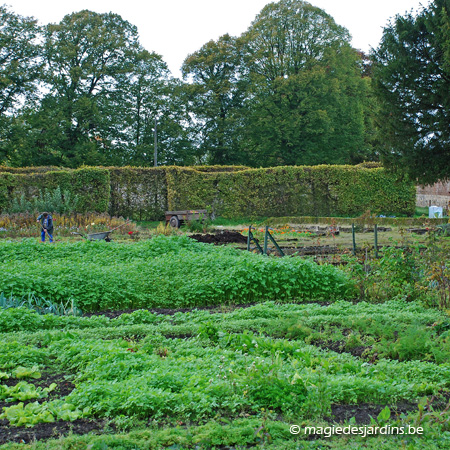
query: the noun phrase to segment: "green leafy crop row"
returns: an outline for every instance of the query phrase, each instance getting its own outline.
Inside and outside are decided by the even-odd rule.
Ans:
[[[18,296],[32,293],[58,303],[73,299],[81,310],[88,311],[145,307],[179,307],[235,303],[247,303],[269,299],[298,299],[343,298],[354,295],[354,287],[348,275],[333,266],[324,265],[320,266],[311,261],[298,258],[271,258],[231,249],[213,247],[196,242],[186,237],[170,237],[160,236],[147,241],[129,245],[100,242],[67,243],[52,247],[43,246],[35,242],[0,243],[0,283],[5,293],[11,292]]]
[[[104,418],[112,421],[119,430],[137,430],[134,435],[103,436],[95,441],[99,449],[109,445],[119,448],[167,448],[182,442],[185,449],[210,449],[217,445],[236,445],[263,446],[272,439],[280,444],[277,449],[319,448],[308,445],[307,436],[294,436],[289,433],[289,424],[327,424],[322,421],[331,414],[331,405],[379,404],[384,408],[374,421],[386,423],[401,421],[426,426],[427,435],[422,439],[440,442],[449,434],[449,411],[396,417],[396,402],[415,402],[425,396],[440,396],[450,389],[450,362],[418,361],[414,356],[404,361],[381,358],[370,363],[346,352],[340,354],[305,343],[305,334],[297,333],[299,326],[330,338],[333,332],[351,329],[367,336],[384,336],[396,331],[399,339],[406,337],[408,326],[415,325],[436,329],[436,336],[429,336],[431,346],[446,331],[448,316],[445,312],[427,309],[415,302],[394,301],[383,304],[353,303],[340,301],[326,306],[315,304],[278,304],[267,302],[246,308],[189,311],[168,316],[141,310],[112,319],[103,316],[81,317],[42,315],[27,309],[0,310],[0,378],[8,379],[9,386],[2,386],[0,391],[10,404],[0,414],[12,426],[33,426],[39,422],[70,421],[80,418]],[[47,391],[34,387],[32,378],[38,376],[37,365],[43,371],[63,375],[75,385],[74,390],[66,397],[44,401]],[[177,424],[186,424],[194,439],[176,434]],[[77,448],[85,448],[83,437],[72,436],[68,442],[80,442]],[[159,440],[157,444],[140,434],[143,428]],[[389,436],[389,445],[402,446],[395,436]],[[364,448],[374,448],[371,438],[365,438]],[[331,438],[326,441],[327,448],[346,448],[335,446]],[[406,437],[414,448],[420,448],[413,437]],[[161,436],[162,424],[172,431]],[[7,322],[16,323],[16,329],[7,328]],[[22,403],[39,398],[39,403]],[[11,385],[12,378],[18,378],[16,385]],[[54,449],[52,442],[47,442],[48,449]],[[29,377],[26,383],[18,377]],[[383,333],[383,317],[387,325]],[[25,312],[21,323],[20,312]]]

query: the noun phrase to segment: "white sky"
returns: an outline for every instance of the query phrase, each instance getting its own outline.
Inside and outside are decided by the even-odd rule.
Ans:
[[[156,52],[162,56],[174,76],[180,77],[180,68],[185,58],[211,39],[215,40],[222,35],[227,33],[233,36],[238,36],[247,29],[255,17],[270,0],[77,0],[72,2],[65,0],[0,0],[0,4],[8,4],[17,15],[32,16],[39,20],[40,24],[57,23],[67,14],[85,9],[100,13],[111,12],[118,14],[138,28],[141,43],[146,50]],[[395,14],[403,15],[412,10],[416,11],[421,4],[427,6],[430,0],[311,0],[308,2],[322,9],[332,16],[337,23],[347,28],[352,36],[352,46],[368,53],[371,47],[377,48],[382,35],[382,29]]]

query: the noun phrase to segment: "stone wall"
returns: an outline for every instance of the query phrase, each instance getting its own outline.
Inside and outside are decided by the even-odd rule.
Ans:
[[[450,201],[450,181],[448,182],[443,182],[437,183],[433,185],[423,186],[417,186],[416,195],[416,205],[421,207],[438,206],[442,207],[447,209],[449,205]]]

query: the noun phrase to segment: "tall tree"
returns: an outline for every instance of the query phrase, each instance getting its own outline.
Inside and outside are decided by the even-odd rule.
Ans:
[[[247,91],[247,82],[242,65],[242,56],[239,41],[228,35],[224,35],[216,41],[209,41],[198,51],[188,56],[184,62],[182,69],[183,77],[192,81],[186,88],[190,102],[190,109],[196,118],[195,127],[195,138],[198,142],[200,154],[205,155],[207,161],[213,164],[227,164],[239,162],[239,134],[237,130],[240,120],[240,113]]]
[[[44,52],[47,64],[45,77],[48,93],[43,100],[39,114],[30,117],[37,147],[40,151],[36,163],[44,162],[72,166],[78,166],[82,164],[108,164],[113,161],[108,159],[109,137],[102,110],[113,90],[116,79],[119,75],[133,70],[135,58],[139,48],[137,28],[113,13],[100,14],[85,10],[65,16],[59,24],[51,24],[46,27],[44,45]]]
[[[359,152],[364,142],[363,94],[364,89],[358,55],[349,44],[350,37],[347,30],[336,24],[332,18],[322,10],[300,0],[282,0],[265,6],[243,37],[245,58],[251,78],[246,129],[247,143],[245,150],[252,164],[259,165],[342,163],[350,162],[353,155]]]
[[[380,118],[379,122],[384,138],[384,145],[381,150],[383,161],[390,166],[404,170],[413,178],[423,183],[432,183],[440,179],[450,179],[450,0],[434,0],[427,8],[423,8],[415,15],[411,13],[401,16],[396,16],[385,28],[380,46],[373,54],[375,62],[374,70],[375,88],[380,100]]]
[[[115,130],[114,135],[115,147],[121,151],[121,164],[142,165],[154,165],[154,133],[156,120],[158,164],[188,164],[193,162],[193,147],[188,138],[188,133],[186,125],[188,118],[186,107],[182,99],[183,95],[181,82],[172,78],[166,64],[159,55],[142,50],[137,55],[133,72],[120,75],[117,79],[116,88],[113,96],[108,101],[110,114],[105,111],[111,123],[110,130]],[[118,116],[122,119],[122,127],[113,128]]]
[[[35,19],[22,17],[13,13],[5,6],[0,6],[0,143],[0,162],[6,162],[11,156],[11,148],[7,148],[5,144],[10,137],[15,115],[28,98],[36,92],[36,82],[41,72],[41,61],[39,57],[40,51],[37,41],[39,34],[39,28]]]

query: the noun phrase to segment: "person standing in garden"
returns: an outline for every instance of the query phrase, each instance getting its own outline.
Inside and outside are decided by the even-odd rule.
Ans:
[[[49,238],[50,243],[54,242],[53,241],[53,221],[52,217],[49,213],[45,212],[38,216],[37,221],[38,222],[40,222],[42,230],[41,231],[41,241],[45,243],[45,235],[47,234]]]

